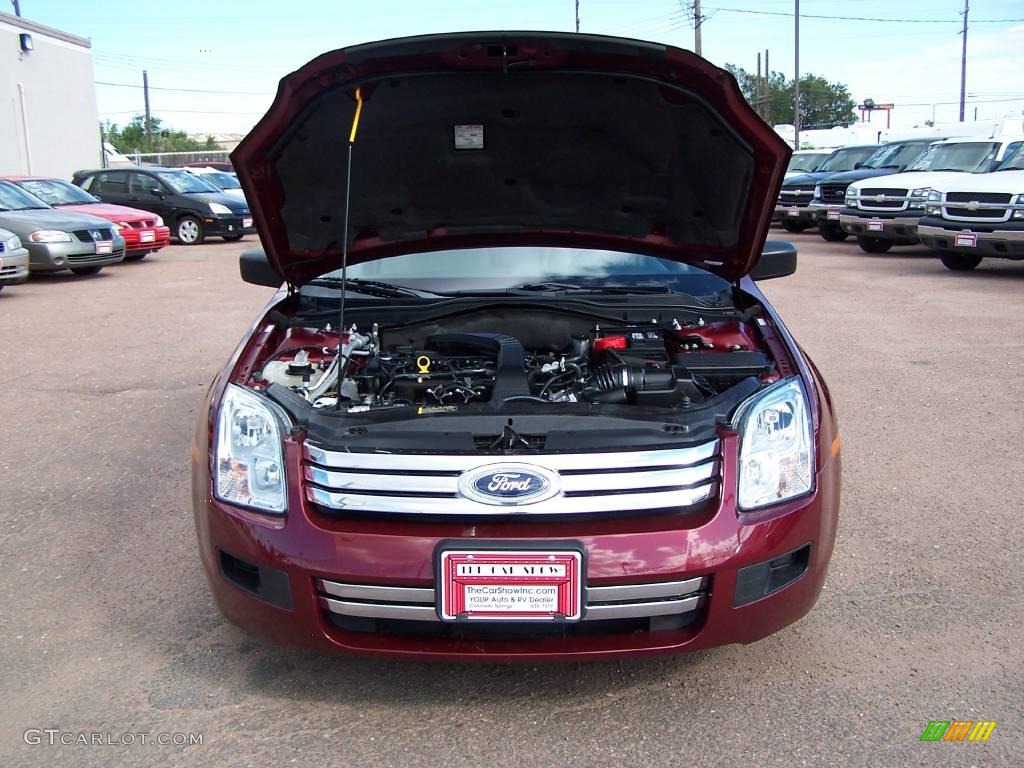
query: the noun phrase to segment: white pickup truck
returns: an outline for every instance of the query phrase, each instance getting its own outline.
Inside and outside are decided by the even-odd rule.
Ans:
[[[987,139],[969,138],[951,138],[933,143],[907,172],[855,182],[847,188],[844,207],[840,214],[840,224],[845,231],[856,236],[858,244],[867,253],[885,253],[895,244],[914,244],[918,242],[918,221],[924,215],[928,196],[937,185],[960,180],[967,174],[985,174],[994,169],[1008,152],[1013,152],[1024,140],[1024,136],[1004,136]]]
[[[939,253],[942,263],[951,270],[961,271],[973,269],[986,257],[1024,260],[1024,140],[1011,145],[999,166],[989,174],[961,177],[936,185],[927,197],[925,215],[918,224],[918,236],[923,244]]]

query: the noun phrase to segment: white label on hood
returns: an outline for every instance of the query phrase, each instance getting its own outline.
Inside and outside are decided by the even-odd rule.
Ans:
[[[484,130],[482,125],[453,125],[454,143],[455,150],[474,149],[484,149]]]

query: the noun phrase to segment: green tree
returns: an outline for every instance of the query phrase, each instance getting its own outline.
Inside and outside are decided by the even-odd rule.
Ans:
[[[855,103],[845,84],[831,81],[814,74],[805,74],[800,79],[800,99],[801,125],[803,129],[846,126],[856,121]],[[769,124],[793,124],[794,81],[776,71],[768,74],[768,92],[761,112]],[[746,99],[757,108],[758,104],[757,77],[738,66],[726,64],[725,68],[735,77]]]
[[[191,138],[183,131],[167,128],[160,117],[151,116],[151,136],[147,139],[145,127],[145,116],[137,113],[123,128],[109,121],[102,127],[105,138],[122,154],[131,154],[135,152],[146,153],[200,150],[210,148],[212,136],[208,136],[205,143]],[[217,142],[212,142],[214,149]]]

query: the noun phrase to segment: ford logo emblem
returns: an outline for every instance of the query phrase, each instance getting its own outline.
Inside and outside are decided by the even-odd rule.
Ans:
[[[552,498],[559,492],[558,474],[543,468],[525,464],[508,463],[487,465],[465,473],[460,477],[459,492],[463,497],[485,504],[507,506],[518,506],[532,504]]]

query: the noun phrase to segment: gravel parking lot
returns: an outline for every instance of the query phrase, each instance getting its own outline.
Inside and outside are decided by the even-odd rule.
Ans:
[[[109,268],[94,278],[44,277],[0,294],[0,417],[4,438],[0,443],[0,670],[0,766],[252,765],[485,766],[507,765],[988,766],[1024,764],[1024,579],[1021,574],[1024,498],[1024,263],[987,261],[973,273],[953,274],[919,248],[868,257],[851,242],[827,245],[815,233],[790,236],[802,248],[798,275],[766,284],[766,291],[827,378],[839,408],[844,451],[844,495],[839,537],[823,599],[806,619],[761,643],[659,660],[596,665],[438,666],[337,657],[266,646],[224,622],[210,600],[198,560],[188,499],[190,443],[200,397],[272,291],[242,284],[237,273],[238,243],[169,248],[141,262]],[[28,728],[108,734],[202,733],[202,745],[32,745],[22,735]],[[923,728],[935,719],[997,720],[988,743],[920,743]]]

